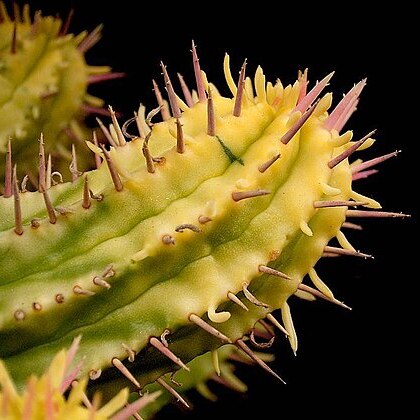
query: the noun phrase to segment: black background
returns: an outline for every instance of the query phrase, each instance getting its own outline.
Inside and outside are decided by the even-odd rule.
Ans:
[[[408,409],[409,398],[399,396],[408,392],[406,378],[414,374],[411,353],[410,331],[414,333],[414,289],[418,276],[414,272],[415,250],[407,241],[417,237],[415,200],[418,194],[417,178],[414,173],[418,136],[415,130],[417,110],[412,102],[417,89],[414,69],[410,67],[411,26],[402,7],[388,10],[385,6],[371,14],[352,2],[307,6],[299,4],[269,6],[257,1],[250,8],[237,3],[234,13],[226,13],[223,6],[212,2],[201,2],[190,8],[177,1],[169,7],[159,2],[109,1],[31,1],[32,9],[42,8],[45,13],[65,15],[71,7],[76,8],[71,30],[93,29],[98,23],[104,23],[103,40],[86,55],[90,64],[109,64],[117,71],[127,72],[127,78],[90,89],[129,117],[141,101],[150,109],[155,106],[151,85],[151,78],[160,78],[159,61],[163,59],[172,75],[178,70],[192,83],[192,70],[189,50],[192,38],[197,42],[202,67],[210,79],[228,93],[223,80],[222,61],[225,50],[230,53],[233,74],[238,70],[244,58],[248,59],[250,73],[260,63],[270,81],[280,77],[284,84],[294,81],[298,70],[309,66],[309,80],[313,83],[331,71],[336,70],[331,86],[336,100],[357,81],[364,77],[369,79],[358,110],[349,123],[357,138],[378,127],[377,144],[362,155],[366,159],[398,149],[404,151],[398,158],[383,164],[379,174],[357,185],[359,192],[369,193],[380,201],[386,210],[407,212],[415,216],[410,220],[377,220],[364,222],[365,230],[349,235],[356,247],[375,256],[375,261],[355,261],[351,259],[330,259],[320,264],[318,271],[339,297],[354,308],[351,312],[319,302],[312,303],[291,299],[291,305],[300,342],[297,359],[293,356],[284,339],[279,336],[275,348],[277,359],[273,366],[289,383],[284,386],[256,368],[240,367],[237,374],[250,385],[248,396],[237,395],[217,386],[210,386],[220,398],[217,404],[208,403],[194,393],[189,396],[196,409],[187,415],[172,406],[159,414],[158,419],[177,418],[199,419],[214,416],[226,418],[232,409],[243,418],[277,418],[294,415],[299,419],[313,414],[327,418],[368,415],[373,417],[399,409]],[[396,30],[395,22],[404,24]]]

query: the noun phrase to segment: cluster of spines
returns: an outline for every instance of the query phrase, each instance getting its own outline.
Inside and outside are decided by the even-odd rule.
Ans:
[[[186,147],[182,127],[180,106],[188,107],[194,104],[193,97],[181,75],[180,80],[185,99],[185,103],[179,99],[174,90],[165,66],[162,64],[165,86],[168,93],[169,105],[164,100],[155,81],[154,87],[159,109],[164,120],[174,117],[176,121],[176,151],[181,154],[185,152]],[[310,92],[306,94],[307,72],[303,72],[300,79],[301,87],[298,104],[295,110],[300,112],[293,117],[295,121],[287,131],[279,140],[285,145],[289,143],[309,119],[318,105],[317,98],[328,83],[332,74],[323,79]],[[353,87],[325,121],[324,126],[331,130],[340,131],[355,110],[361,91],[365,84],[365,80]],[[207,103],[207,135],[216,136],[216,120],[211,91],[200,69],[195,46],[193,45],[193,60],[197,86],[197,98],[199,102]],[[40,141],[38,190],[43,196],[49,223],[56,223],[57,213],[62,213],[53,205],[48,193],[49,181],[52,177],[50,159],[46,162],[42,137]],[[16,177],[16,169],[12,167],[10,143],[6,159],[6,177],[5,192],[14,197],[15,215],[15,233],[21,236],[24,231],[21,214],[19,189]],[[142,109],[135,117],[143,143],[142,149],[145,159],[145,166],[148,172],[153,174],[161,160],[152,156],[148,144],[152,130],[151,118],[157,113],[153,111],[145,118]],[[321,298],[347,308],[342,302],[337,301],[312,268],[309,275],[317,290],[303,284],[298,286],[299,297]],[[98,168],[101,164],[99,155],[105,160],[116,191],[123,191],[124,183],[116,166],[110,154],[103,144],[98,145],[95,137],[96,146],[90,146],[95,152]],[[124,131],[120,126],[113,110],[110,108],[112,123],[110,131],[103,123],[98,121],[105,137],[113,147],[123,147],[126,143]],[[187,365],[175,354],[170,350],[164,333],[161,338],[151,337],[148,343],[181,368],[188,370]],[[359,252],[349,245],[344,235],[340,232],[338,239],[342,248],[325,246],[324,256],[346,255],[357,256],[366,258],[370,255]],[[223,344],[233,344],[232,340],[201,317],[193,313],[187,319],[216,338]],[[357,180],[373,173],[371,168],[396,154],[395,152],[352,167],[353,179]],[[245,61],[240,73],[233,113],[234,117],[240,117],[243,101],[246,96]],[[313,205],[315,209],[339,207],[353,207],[368,204],[361,195],[360,200],[315,201]],[[328,166],[331,170],[358,149],[372,136],[373,131],[329,161]],[[240,338],[233,343],[259,365],[279,379],[282,379]],[[405,217],[399,213],[359,210],[347,210],[347,217]],[[232,200],[236,202],[270,194],[266,189],[233,191],[231,195]],[[114,357],[111,363],[138,389],[142,388],[140,383],[119,358]],[[90,208],[93,195],[89,187],[88,174],[84,174],[82,206],[86,211]],[[287,274],[266,265],[259,265],[258,272],[288,280],[290,278]],[[252,304],[269,309],[268,305],[258,300],[248,288],[248,284],[244,283],[242,290],[244,297]],[[93,284],[109,289],[111,285],[107,280],[109,272],[116,273],[111,269],[106,274],[94,277]],[[266,162],[258,166],[259,172],[264,173],[280,158],[280,154],[276,154]],[[201,228],[194,223],[174,227],[175,233],[187,229],[200,234]],[[81,175],[77,168],[76,156],[73,147],[71,171],[74,183]],[[248,308],[238,296],[230,292],[227,297],[247,312]],[[289,336],[294,334],[282,326],[272,315],[268,313],[267,318],[284,333]],[[175,245],[175,239],[170,233],[160,238],[165,245]],[[76,295],[91,295],[91,291],[75,285],[73,290]],[[129,362],[134,360],[136,352],[123,343]],[[308,225],[302,224],[301,229],[305,235],[312,236],[312,231]],[[198,220],[199,226],[211,221],[211,217],[203,215]],[[15,314],[16,320],[24,320],[25,314],[19,309]],[[338,141],[344,144],[350,140],[349,136],[342,135]],[[90,379],[97,379],[101,373],[97,371],[91,371]],[[231,161],[237,159],[227,147],[227,154]],[[344,227],[359,229],[359,226],[345,222]],[[257,95],[264,95],[261,88],[256,85]],[[325,185],[326,192],[332,192],[333,187]],[[169,390],[162,380],[158,379],[158,383]],[[173,389],[171,392],[179,399],[179,395]],[[256,343],[252,332],[251,341]],[[290,317],[285,310],[285,319]],[[292,325],[290,320],[285,322]]]

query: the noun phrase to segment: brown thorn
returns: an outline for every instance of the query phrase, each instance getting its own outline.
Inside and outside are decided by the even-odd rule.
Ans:
[[[111,177],[115,187],[116,191],[120,192],[123,190],[123,186],[122,182],[113,162],[109,153],[103,144],[99,144],[103,152]]]
[[[363,171],[383,162],[393,157],[396,157],[400,152],[401,154],[401,150],[397,150],[395,151],[390,153],[361,163],[361,164],[352,167],[352,174],[357,173],[361,171]]]
[[[140,384],[130,371],[124,365],[118,358],[113,358],[112,361],[112,365],[116,368],[131,382],[139,389],[140,388]]]
[[[72,20],[74,15],[74,10],[75,9],[71,8],[67,16],[66,20],[60,30],[59,35],[59,36],[63,36],[67,34]]]
[[[52,156],[50,153],[48,156],[46,168],[46,189],[50,189],[51,188],[52,178]]]
[[[185,145],[183,133],[182,125],[179,119],[176,119],[177,135],[177,152],[181,154],[185,152]]]
[[[297,132],[302,128],[305,123],[310,117],[315,110],[318,104],[319,100],[318,100],[305,112],[304,112],[297,122],[282,136],[281,141],[284,144],[288,144],[290,140],[294,137]]]
[[[367,202],[351,201],[352,200],[346,201],[325,201],[321,200],[319,201],[314,201],[313,206],[315,208],[322,208],[341,207],[341,206],[350,207],[363,206],[368,204]]]
[[[337,255],[352,256],[359,257],[367,259],[368,258],[373,259],[375,258],[371,255],[363,253],[357,251],[349,250],[341,248],[328,246],[325,246],[324,250],[326,253],[337,254]]]
[[[346,159],[353,153],[366,141],[377,131],[373,130],[370,132],[361,139],[357,141],[351,146],[342,153],[330,161],[329,160],[328,166],[331,170],[332,169],[344,160]]]
[[[94,153],[95,165],[98,170],[101,165],[102,161],[100,156],[96,153]],[[93,144],[98,147],[99,147],[96,131],[97,130],[93,130]]]
[[[115,113],[111,105],[109,105],[108,109],[111,116],[113,126],[117,135],[118,142],[119,146],[123,146],[126,144],[126,140],[122,132]]]
[[[215,116],[214,107],[211,88],[209,87],[208,93],[207,106],[207,134],[211,136],[215,136]]]
[[[185,100],[187,105],[191,108],[194,104],[192,97],[191,92],[186,83],[183,77],[180,73],[177,73],[177,74]]]
[[[17,48],[17,29],[18,23],[15,19],[13,26],[12,38],[11,47],[11,54],[16,54]]]
[[[11,139],[9,138],[7,145],[6,157],[5,168],[5,178],[4,191],[3,195],[6,199],[7,198],[11,197],[13,193],[12,174],[12,158],[11,143]]]
[[[281,278],[288,279],[286,280],[291,280],[291,277],[284,273],[267,266],[261,265],[260,265],[258,269],[259,269],[259,272],[275,276]]]
[[[281,154],[277,154],[262,164],[258,166],[258,168],[259,172],[263,173],[277,161],[281,156]]]
[[[245,87],[245,73],[247,62],[246,58],[241,68],[240,73],[237,89],[237,94],[235,100],[234,108],[233,112],[233,116],[238,117],[240,117],[241,114],[242,104],[243,95]]]
[[[199,102],[204,102],[206,99],[206,94],[202,75],[198,57],[195,44],[194,45],[194,41],[192,41],[192,51],[191,49],[193,60],[193,64],[195,77],[196,81],[198,97],[199,98]]]
[[[266,318],[275,326],[283,333],[287,336],[289,336],[289,334],[288,332],[280,323],[272,314],[267,314]]]
[[[14,209],[15,225],[14,232],[18,235],[22,235],[23,233],[23,228],[21,208],[19,190],[17,179],[16,170],[17,172],[16,165],[14,165],[12,179],[12,187],[14,199]]]
[[[201,233],[202,231],[200,228],[192,224],[182,224],[178,226],[175,229],[176,232],[182,232],[186,229],[188,229],[192,231],[197,233]]]
[[[162,378],[158,378],[157,377],[156,382],[164,388],[172,395],[176,398],[177,402],[181,402],[187,409],[191,408],[190,406],[182,396],[173,388],[168,384]]]
[[[238,191],[234,192],[231,194],[232,198],[235,202],[241,201],[241,200],[255,197],[267,195],[271,193],[270,191],[258,189],[259,190],[242,191]]]
[[[343,228],[346,228],[356,230],[362,231],[363,229],[363,227],[361,225],[349,222],[344,222],[342,225]]]
[[[261,367],[270,374],[272,375],[284,384],[285,384],[285,381],[276,373],[262,360],[248,347],[242,339],[240,339],[236,341],[236,345],[246,354],[253,360]]]
[[[302,284],[298,285],[298,289],[304,291],[313,295],[314,296],[322,299],[337,305],[349,310],[352,310],[352,308],[334,298],[329,297],[325,295],[321,292],[309,286]]]
[[[147,171],[150,173],[155,173],[155,166],[154,161],[149,149],[148,144],[152,132],[150,131],[147,135],[144,141],[143,140],[142,152],[144,156],[146,161]]]
[[[165,347],[156,337],[152,337],[149,341],[151,345],[176,364],[187,371],[190,371],[190,368],[182,362],[180,358],[175,355],[170,349]]]
[[[411,217],[411,215],[401,213],[389,212],[382,211],[356,210],[348,210],[346,211],[346,215],[347,217],[368,218],[402,218]]]
[[[255,346],[260,349],[264,349],[269,348],[273,345],[275,338],[275,336],[271,337],[269,341],[265,343],[258,343],[255,338],[254,331],[255,330],[252,330],[250,336],[250,340],[254,346]]]
[[[227,297],[233,302],[238,305],[243,309],[246,311],[250,311],[249,310],[243,302],[233,293],[229,291],[227,294]]]
[[[258,300],[248,289],[248,285],[249,286],[247,283],[243,283],[242,288],[244,294],[247,299],[252,303],[257,306],[265,308],[269,308],[270,306],[267,304]]]
[[[39,166],[38,187],[38,191],[42,193],[46,190],[46,169],[45,152],[43,136],[42,132],[39,141]]]
[[[188,319],[207,332],[211,334],[219,339],[224,343],[227,344],[232,344],[232,341],[226,336],[221,332],[212,326],[195,314],[191,314]]]
[[[105,136],[111,146],[116,147],[117,147],[117,144],[116,144],[114,139],[108,129],[103,123],[100,119],[101,118],[96,117],[96,120],[101,130]]]
[[[154,79],[153,81],[152,79],[153,88],[153,92],[154,91],[158,106],[160,109],[162,120],[165,121],[171,118],[171,116],[167,107],[163,99],[162,95],[158,86]]]
[[[82,207],[85,209],[89,209],[91,206],[91,200],[89,187],[88,182],[88,178],[86,174],[84,177],[84,181],[83,196]]]
[[[91,296],[95,295],[96,293],[92,291],[84,289],[78,285],[76,285],[73,287],[73,291],[76,295]]]
[[[49,221],[51,224],[55,224],[57,220],[57,219],[54,208],[53,207],[47,190],[46,190],[42,192],[44,200],[44,201],[47,211]]]
[[[111,286],[107,281],[102,278],[98,276],[95,276],[93,279],[93,283],[98,286],[108,289],[112,288],[111,287]]]
[[[165,65],[164,65],[162,61],[160,64],[164,78],[164,80],[166,88],[168,95],[170,105],[172,112],[174,118],[180,118],[181,116],[181,112],[179,107],[177,98],[170,79]]]
[[[75,146],[76,145],[72,144],[71,152],[72,158],[69,168],[71,173],[72,178],[72,182],[74,182],[78,179],[81,174],[81,172],[79,172],[77,164],[77,156]]]

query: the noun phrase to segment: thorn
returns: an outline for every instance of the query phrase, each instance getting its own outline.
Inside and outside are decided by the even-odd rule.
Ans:
[[[75,9],[71,8],[63,25],[60,30],[59,34],[57,35],[61,36],[65,36],[68,32],[70,25],[74,15],[74,10]]]
[[[313,206],[315,208],[322,208],[341,207],[341,206],[350,207],[363,206],[369,204],[365,202],[354,201],[348,200],[350,201],[326,201],[322,200],[320,201],[314,201]]]
[[[16,54],[17,48],[17,30],[18,22],[15,20],[13,24],[12,40],[11,45],[11,54]]]
[[[215,136],[215,117],[213,100],[212,95],[211,89],[210,86],[208,91],[207,108],[207,134],[211,136]]]
[[[175,355],[171,350],[163,345],[156,337],[152,337],[149,341],[151,345],[176,364],[182,368],[189,372],[190,368],[183,363],[180,358]]]
[[[38,186],[38,190],[41,194],[42,193],[46,190],[46,173],[45,150],[44,145],[43,134],[41,133],[39,141],[39,171]]]
[[[166,245],[175,245],[175,241],[173,237],[171,235],[167,234],[166,234],[162,236],[162,242]]]
[[[98,170],[101,165],[102,161],[100,156],[96,153],[94,153],[95,165]],[[97,137],[96,130],[93,130],[93,144],[97,147],[99,148],[98,140]]]
[[[100,107],[85,105],[87,104],[82,104],[81,107],[84,113],[88,114],[97,115],[108,117],[110,117],[110,111],[106,109]]]
[[[16,170],[16,165],[14,165],[12,179],[12,187],[14,199],[14,209],[15,225],[14,232],[18,235],[22,235],[23,233],[23,229],[22,216],[20,200],[19,189],[17,181]]]
[[[116,147],[117,147],[117,144],[116,144],[114,139],[110,133],[108,129],[98,117],[96,117],[96,120],[101,130],[105,136],[111,146]]]
[[[108,109],[111,116],[112,122],[112,123],[117,134],[117,135],[119,146],[123,146],[127,143],[126,142],[125,138],[122,132],[115,113],[111,105],[109,105]]]
[[[195,77],[196,81],[198,97],[199,98],[199,102],[204,102],[206,99],[206,93],[205,91],[203,79],[201,71],[198,57],[195,44],[194,45],[194,41],[192,41],[192,51],[191,49],[193,60],[193,64]]]
[[[347,256],[352,256],[359,257],[367,259],[368,258],[373,259],[375,258],[371,255],[363,253],[357,251],[349,250],[341,248],[328,246],[325,246],[324,251],[328,253]]]
[[[362,138],[356,142],[350,147],[342,153],[330,161],[329,161],[328,166],[331,170],[341,162],[347,158],[353,153],[367,140],[377,131],[373,130]]]
[[[230,300],[238,305],[243,309],[246,311],[250,311],[249,310],[243,302],[233,293],[229,291],[227,295],[227,296]]]
[[[48,156],[46,170],[46,188],[47,190],[51,188],[52,178],[52,157],[50,153]]]
[[[92,410],[93,408],[91,403],[84,391],[81,391],[83,404],[89,409]],[[71,387],[74,388],[78,383],[78,381],[77,380],[73,380],[71,383]]]
[[[397,150],[395,151],[378,157],[367,161],[353,167],[352,168],[352,173],[354,174],[372,167],[377,165],[393,157],[396,157],[400,152],[401,154],[401,150]]]
[[[164,101],[159,88],[155,80],[152,80],[153,86],[153,90],[155,94],[158,106],[160,109],[161,114],[163,122],[164,121],[168,120],[172,117],[171,116],[167,107]]]
[[[116,191],[121,192],[123,189],[123,185],[118,173],[116,169],[109,153],[103,144],[99,144],[104,154],[107,165],[113,182],[115,187]]]
[[[77,157],[76,153],[75,146],[76,145],[72,144],[71,152],[72,158],[69,168],[71,173],[72,178],[72,182],[78,181],[77,180],[81,174],[82,173],[78,170],[77,163]]]
[[[361,171],[353,174],[352,177],[352,181],[356,181],[360,179],[365,179],[372,175],[373,175],[379,172],[379,171],[375,169],[370,169],[372,170]]]
[[[178,105],[178,101],[174,90],[170,79],[166,69],[166,66],[161,61],[161,67],[167,92],[168,94],[169,101],[172,112],[174,118],[179,118],[181,117],[181,113],[180,109]]]
[[[282,136],[281,141],[282,143],[286,145],[295,135],[303,126],[305,123],[310,117],[315,110],[317,105],[319,101],[317,101],[306,111],[305,111],[296,123]]]
[[[271,307],[267,304],[260,301],[249,291],[247,287],[250,286],[246,283],[243,283],[242,288],[243,291],[246,298],[252,303],[257,306],[265,308],[269,308]]]
[[[148,147],[148,142],[151,136],[152,131],[150,131],[145,138],[143,142],[142,151],[146,161],[147,171],[150,173],[155,173],[155,166],[153,157],[151,155],[150,151]]]
[[[181,87],[185,100],[188,106],[191,108],[194,104],[192,97],[191,92],[188,87],[183,77],[180,73],[177,73],[177,74]]]
[[[244,199],[252,198],[254,197],[267,195],[271,193],[270,191],[258,189],[259,190],[241,191],[233,192],[232,195],[232,199],[236,202],[240,201]]]
[[[79,285],[75,285],[73,288],[73,292],[78,295],[88,296],[92,296],[96,294],[95,292],[81,288]]]
[[[299,102],[294,111],[298,111],[303,112],[316,100],[328,84],[334,74],[334,72],[329,73],[326,77],[316,84],[310,92]]]
[[[201,233],[202,231],[200,228],[192,224],[184,224],[177,226],[175,229],[176,232],[182,232],[186,229],[188,229],[192,231],[197,233]]]
[[[4,198],[8,198],[12,196],[13,192],[12,175],[12,158],[11,143],[11,139],[9,138],[7,145],[6,157],[5,168],[5,174],[4,195],[3,193]]]
[[[233,112],[233,116],[238,117],[240,117],[241,113],[242,105],[243,95],[245,88],[245,71],[246,69],[247,61],[246,58],[241,68],[238,83],[237,90],[237,94],[235,100],[234,108]]]
[[[284,273],[267,266],[261,265],[259,267],[259,272],[275,276],[281,278],[288,279],[286,280],[291,280],[291,277]]]
[[[176,119],[177,135],[177,152],[181,154],[185,152],[185,145],[183,133],[182,125],[179,119]]]
[[[276,373],[262,360],[248,347],[242,339],[240,339],[236,341],[236,345],[246,354],[268,373],[272,375],[284,384],[286,384],[284,380]]]
[[[287,336],[288,338],[289,334],[287,331],[280,323],[272,314],[267,314],[266,318],[275,326],[283,333]]]
[[[102,278],[98,276],[95,276],[93,279],[93,283],[98,286],[108,289],[112,288],[111,287],[111,286],[107,281]]]
[[[162,378],[158,378],[157,380],[156,378],[156,382],[164,388],[171,394],[176,398],[177,402],[181,402],[185,407],[189,409],[191,408],[190,406],[182,396],[172,387],[168,384]]]
[[[268,160],[264,163],[258,166],[258,168],[259,172],[263,173],[277,161],[281,156],[280,152],[279,154],[277,154]]]
[[[188,319],[207,332],[211,334],[219,339],[225,344],[232,344],[232,341],[226,336],[221,332],[212,326],[195,314],[191,314]]]
[[[79,51],[83,54],[85,53],[91,48],[100,40],[101,36],[101,32],[103,25],[98,25],[92,32],[87,35],[77,47]]]
[[[118,358],[113,358],[112,361],[113,366],[119,370],[123,375],[139,389],[140,389],[140,384],[137,380],[127,368],[123,364]]]
[[[91,206],[91,201],[90,192],[88,184],[88,179],[86,174],[84,177],[84,181],[83,196],[82,207],[85,209],[89,209]]]
[[[304,291],[313,295],[314,296],[330,302],[337,305],[349,310],[353,309],[342,302],[334,298],[329,297],[325,295],[319,291],[313,288],[303,284],[298,285],[298,289]]]
[[[126,76],[126,74],[122,72],[110,72],[110,73],[91,75],[88,78],[88,83],[89,85],[93,84],[100,83],[111,80],[122,78]]]
[[[122,346],[124,350],[125,350],[128,355],[128,361],[130,362],[134,362],[136,354],[136,352],[125,344],[123,343],[122,342]]]
[[[411,215],[407,214],[392,212],[379,211],[359,210],[347,210],[346,212],[346,216],[348,217],[367,218],[404,218],[411,217]]]
[[[350,222],[344,222],[342,225],[343,228],[346,228],[355,230],[359,230],[359,231],[363,230],[363,227],[361,225],[352,223]]]
[[[55,224],[57,220],[54,208],[53,207],[47,190],[46,190],[42,192],[44,200],[44,201],[47,211],[49,221],[51,224]]]

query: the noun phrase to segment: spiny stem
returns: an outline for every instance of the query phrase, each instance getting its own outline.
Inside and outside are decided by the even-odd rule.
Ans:
[[[245,91],[245,74],[247,62],[246,58],[240,70],[240,72],[237,89],[237,94],[235,100],[234,108],[233,112],[233,116],[238,117],[241,115],[242,104],[244,89]]]
[[[191,49],[193,60],[193,64],[195,77],[196,81],[198,97],[200,102],[204,102],[206,99],[206,94],[204,86],[203,78],[201,72],[201,70],[197,53],[196,48],[196,47],[193,40],[192,43],[192,51]]]
[[[230,339],[221,332],[212,326],[195,314],[191,314],[188,319],[207,332],[221,340],[224,344],[230,343],[231,345],[232,341]]]
[[[356,142],[350,147],[342,153],[330,161],[329,160],[328,166],[331,170],[341,162],[347,158],[353,153],[366,141],[377,131],[373,130],[363,137],[363,138]]]

